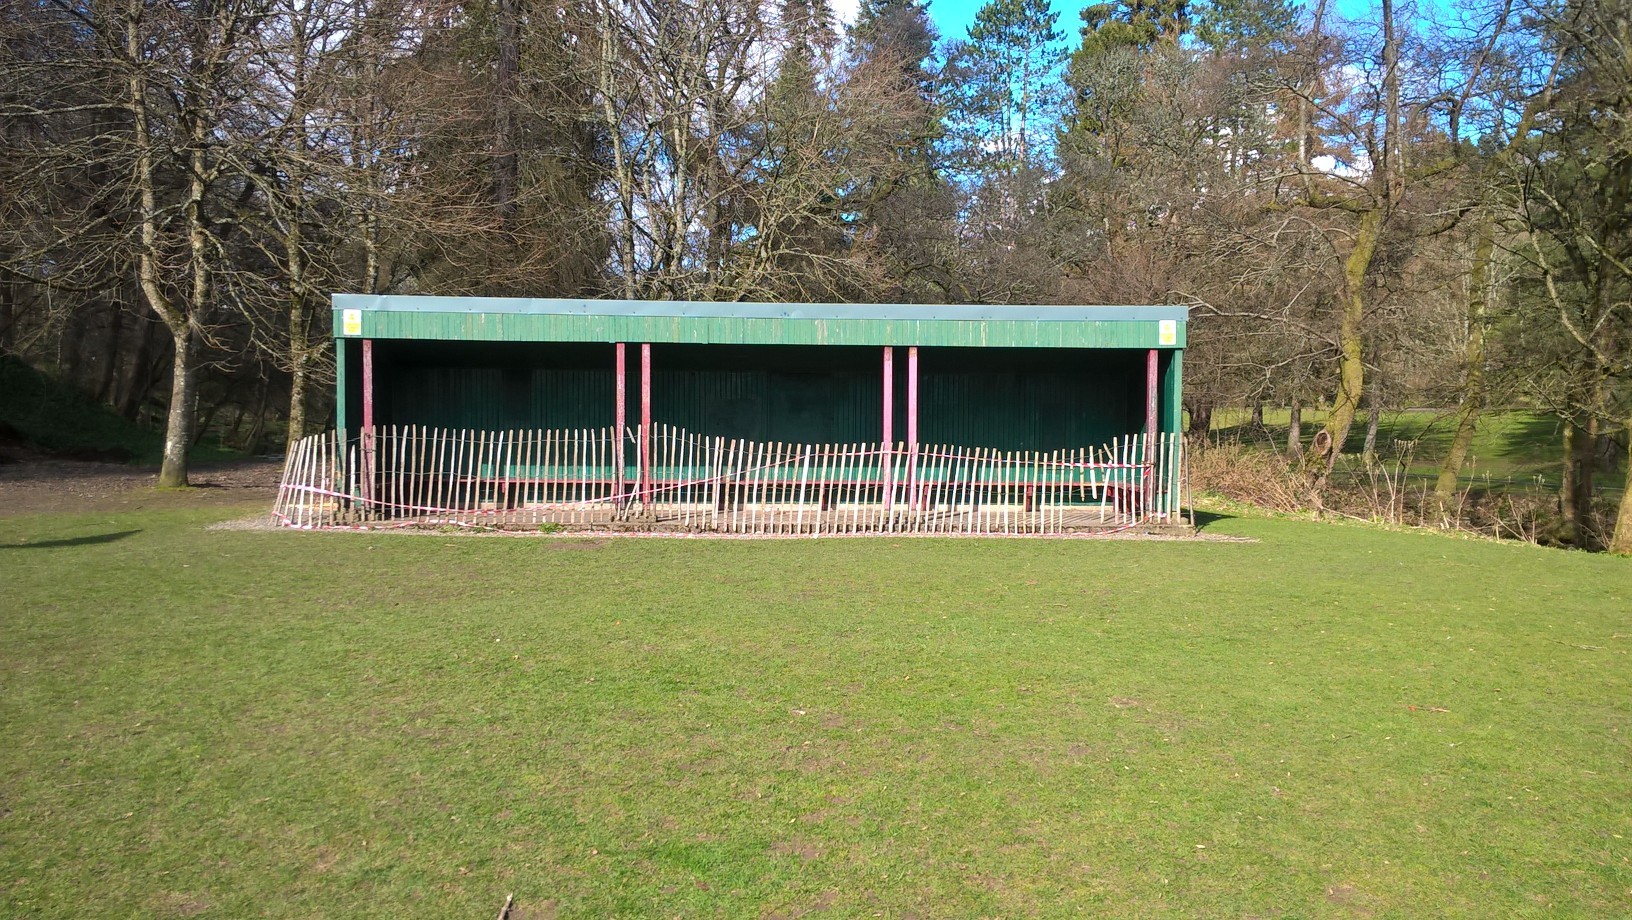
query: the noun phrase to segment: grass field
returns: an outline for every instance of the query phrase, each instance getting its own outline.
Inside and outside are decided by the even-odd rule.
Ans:
[[[1486,413],[1480,420],[1461,481],[1476,488],[1504,489],[1542,487],[1556,490],[1561,480],[1562,448],[1561,422],[1553,415],[1522,410],[1503,410]],[[1396,442],[1412,442],[1410,474],[1431,483],[1436,477],[1455,430],[1456,418],[1453,410],[1415,409],[1381,413],[1377,448],[1386,459]],[[1219,410],[1213,415],[1213,431],[1221,438],[1285,446],[1290,416],[1285,408],[1265,410],[1265,429],[1253,429],[1246,410]],[[1606,496],[1619,496],[1625,482],[1624,470],[1600,472],[1595,481]],[[1307,446],[1325,421],[1325,412],[1306,409],[1303,414],[1303,439]],[[1363,412],[1351,432],[1347,450],[1357,455],[1364,447],[1365,419]]]
[[[14,358],[0,355],[0,423],[11,427],[36,447],[55,452],[92,451],[147,465],[157,465],[162,458],[164,438],[162,427],[143,426],[127,420],[102,403]],[[195,462],[241,458],[241,453],[224,447],[215,437],[206,437],[188,452]]]
[[[513,891],[519,916],[828,916],[1609,917],[1632,911],[1632,560],[1373,528],[1247,517],[1216,520],[1206,530],[1257,542],[535,539],[205,530],[223,511],[178,510],[125,515],[0,517],[0,913],[10,916],[491,917]]]

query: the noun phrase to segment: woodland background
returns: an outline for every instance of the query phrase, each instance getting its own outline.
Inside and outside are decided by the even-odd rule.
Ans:
[[[188,446],[207,436],[253,452],[331,425],[330,292],[883,302],[1180,303],[1193,307],[1185,403],[1192,430],[1205,437],[1216,409],[1290,412],[1282,468],[1318,506],[1356,430],[1370,464],[1383,408],[1441,407],[1455,428],[1434,495],[1449,502],[1482,416],[1515,405],[1554,415],[1563,425],[1561,485],[1552,497],[1561,542],[1632,552],[1632,512],[1599,494],[1604,475],[1626,470],[1632,403],[1632,15],[1626,0],[1459,0],[1421,5],[1387,0],[1359,19],[1279,0],[1115,0],[1065,23],[1041,0],[990,0],[965,36],[937,36],[923,0],[864,0],[853,22],[839,24],[824,0],[110,0],[0,2],[0,360],[69,383],[128,418],[166,427],[162,484],[185,484]],[[1320,431],[1306,451],[1301,414],[1319,406]]]

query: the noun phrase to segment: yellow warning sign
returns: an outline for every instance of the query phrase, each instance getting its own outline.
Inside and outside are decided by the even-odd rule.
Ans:
[[[343,335],[350,336],[362,335],[361,310],[353,309],[343,310],[342,321]]]
[[[1164,346],[1177,346],[1177,324],[1176,320],[1159,320],[1159,345]]]

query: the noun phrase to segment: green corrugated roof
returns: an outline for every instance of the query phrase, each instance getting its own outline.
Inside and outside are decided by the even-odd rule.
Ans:
[[[787,344],[1106,348],[1183,348],[1188,309],[1181,306],[1088,306],[925,304],[831,304],[343,295],[333,295],[335,336],[433,340],[685,343],[690,344]],[[347,331],[344,317],[355,310],[356,332]]]

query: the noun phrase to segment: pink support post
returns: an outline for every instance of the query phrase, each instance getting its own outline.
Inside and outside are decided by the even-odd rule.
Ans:
[[[919,371],[917,346],[909,346],[908,353],[907,394],[907,437],[909,456],[908,479],[908,490],[909,502],[915,503],[915,492],[917,488],[918,414],[918,379]]]
[[[625,495],[625,468],[626,398],[626,343],[615,343],[615,425],[613,461],[615,466],[615,478],[617,503],[621,508]]]
[[[375,421],[374,406],[374,380],[373,341],[365,338],[362,342],[362,451],[363,455],[362,486],[364,501],[370,501],[373,497],[373,480],[375,443],[374,430]]]
[[[641,500],[643,506],[651,501],[652,481],[651,459],[652,449],[651,376],[651,343],[641,343],[641,394],[642,414],[640,442],[640,466]]]
[[[885,510],[890,510],[893,503],[893,464],[891,455],[893,444],[893,346],[883,346],[883,416],[882,435],[883,447],[880,457],[883,479]]]
[[[1155,474],[1155,459],[1158,455],[1159,432],[1158,421],[1159,393],[1159,356],[1158,349],[1148,349],[1147,360],[1147,388],[1144,462],[1146,481],[1144,492],[1147,508],[1154,496]]]

